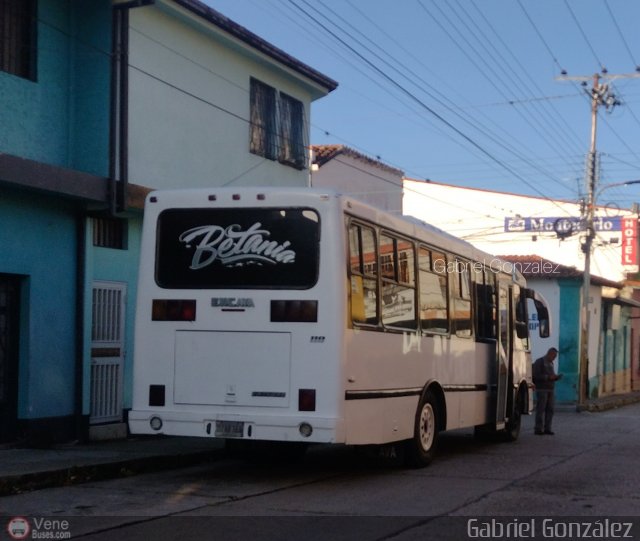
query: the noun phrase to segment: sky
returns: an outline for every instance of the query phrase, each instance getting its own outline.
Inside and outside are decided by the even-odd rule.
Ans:
[[[591,138],[591,91],[595,73],[620,105],[598,108],[596,147],[599,159],[598,204],[629,208],[640,199],[640,185],[606,188],[610,185],[640,178],[640,34],[636,29],[640,16],[640,0],[205,0],[206,4],[339,83],[337,90],[311,104],[311,144],[344,144],[403,171],[407,177],[578,202],[585,194],[585,165]]]

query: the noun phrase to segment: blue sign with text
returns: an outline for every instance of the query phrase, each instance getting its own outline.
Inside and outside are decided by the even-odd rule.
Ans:
[[[505,217],[504,228],[504,232],[548,232],[567,233],[584,229],[580,218],[572,217]],[[621,231],[621,217],[596,217],[594,220],[594,230],[600,232],[608,232]]]

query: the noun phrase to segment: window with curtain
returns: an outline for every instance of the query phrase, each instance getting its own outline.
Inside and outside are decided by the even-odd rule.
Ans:
[[[36,0],[0,0],[0,70],[27,79],[35,80],[36,7]]]
[[[277,135],[276,126],[276,90],[272,87],[252,78],[250,82],[250,152],[271,160],[276,160],[276,139]]]
[[[304,106],[301,101],[277,90],[271,86],[251,77],[250,86],[250,152],[257,155],[300,169],[307,168],[307,161],[305,139]]]
[[[306,157],[304,139],[303,105],[301,101],[294,98],[281,92],[279,98],[280,116],[280,138],[279,161],[302,170],[306,167]]]

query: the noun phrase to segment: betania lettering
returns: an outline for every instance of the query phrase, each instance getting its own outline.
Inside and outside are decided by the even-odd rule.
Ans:
[[[288,240],[281,243],[269,239],[271,233],[265,229],[261,229],[261,222],[256,222],[244,232],[239,224],[235,224],[225,227],[214,225],[201,226],[187,230],[179,236],[179,241],[185,244],[187,248],[191,248],[195,242],[195,251],[191,262],[190,269],[197,270],[212,264],[217,260],[225,266],[240,266],[253,263],[285,264],[295,262],[296,252],[289,248],[291,244]]]

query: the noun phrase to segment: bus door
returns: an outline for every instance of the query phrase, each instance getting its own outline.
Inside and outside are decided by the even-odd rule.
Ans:
[[[511,294],[510,290],[507,284],[500,284],[498,291],[498,339],[496,340],[497,354],[496,405],[496,430],[502,430],[505,426],[505,422],[509,377],[510,358],[512,349],[511,344]]]

